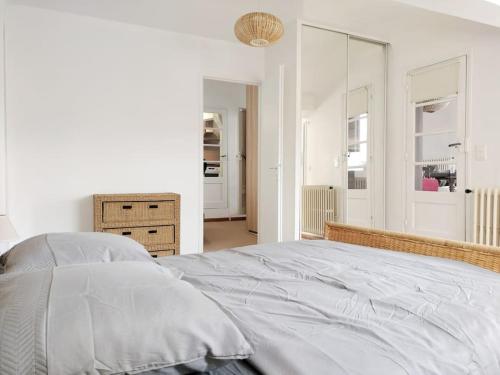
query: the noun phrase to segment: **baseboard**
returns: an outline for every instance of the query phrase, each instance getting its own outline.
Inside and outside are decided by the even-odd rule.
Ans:
[[[236,221],[244,221],[246,220],[246,216],[239,216],[237,217],[232,217],[214,218],[206,218],[205,217],[204,222],[217,222]]]

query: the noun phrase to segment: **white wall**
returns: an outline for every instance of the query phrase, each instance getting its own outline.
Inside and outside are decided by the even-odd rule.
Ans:
[[[6,180],[6,149],[5,130],[6,132],[5,123],[5,86],[4,63],[5,56],[4,43],[4,28],[6,5],[6,0],[0,0],[0,215],[5,215],[7,210],[6,203],[6,191],[7,187]]]
[[[206,39],[109,21],[26,7],[12,6],[7,10],[7,51],[8,203],[13,223],[22,237],[48,232],[92,230],[92,193],[179,192],[182,196],[181,223],[181,253],[193,253],[202,249],[202,150],[201,146],[202,76],[257,82],[264,78],[264,52],[236,44]]]
[[[5,136],[6,132],[5,121],[5,86],[4,63],[5,54],[4,43],[4,25],[6,5],[6,0],[0,0],[0,215],[4,215],[7,214],[7,206],[6,198],[7,188],[6,177],[7,173],[6,166],[6,141]],[[5,242],[0,242],[0,254],[8,250],[9,244]]]
[[[241,144],[240,113],[240,109],[246,108],[246,85],[238,83],[226,82],[207,79],[204,85],[204,107],[206,111],[215,110],[224,110],[227,114],[226,134],[224,134],[227,140],[228,186],[228,209],[209,209],[205,208],[205,213],[207,218],[236,216],[245,214],[243,204],[243,188],[241,178],[242,171],[240,150]]]

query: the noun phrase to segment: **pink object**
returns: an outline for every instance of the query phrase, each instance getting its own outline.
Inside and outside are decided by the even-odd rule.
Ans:
[[[423,178],[422,185],[423,192],[424,191],[438,191],[439,189],[439,182],[437,179],[433,178]]]

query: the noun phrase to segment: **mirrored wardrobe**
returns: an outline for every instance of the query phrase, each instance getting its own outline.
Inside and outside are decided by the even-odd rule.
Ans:
[[[303,25],[301,33],[301,109],[303,137],[303,173],[301,230],[303,238],[323,236],[325,220],[362,226],[383,228],[385,224],[385,199],[384,178],[386,105],[386,44],[356,37],[346,34],[320,28]]]

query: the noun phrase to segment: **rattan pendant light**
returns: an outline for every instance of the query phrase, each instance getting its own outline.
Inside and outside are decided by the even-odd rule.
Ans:
[[[278,41],[282,36],[284,32],[284,26],[280,19],[273,15],[268,13],[258,12],[253,12],[244,15],[238,19],[235,25],[235,35],[241,42],[254,47],[266,47]]]

